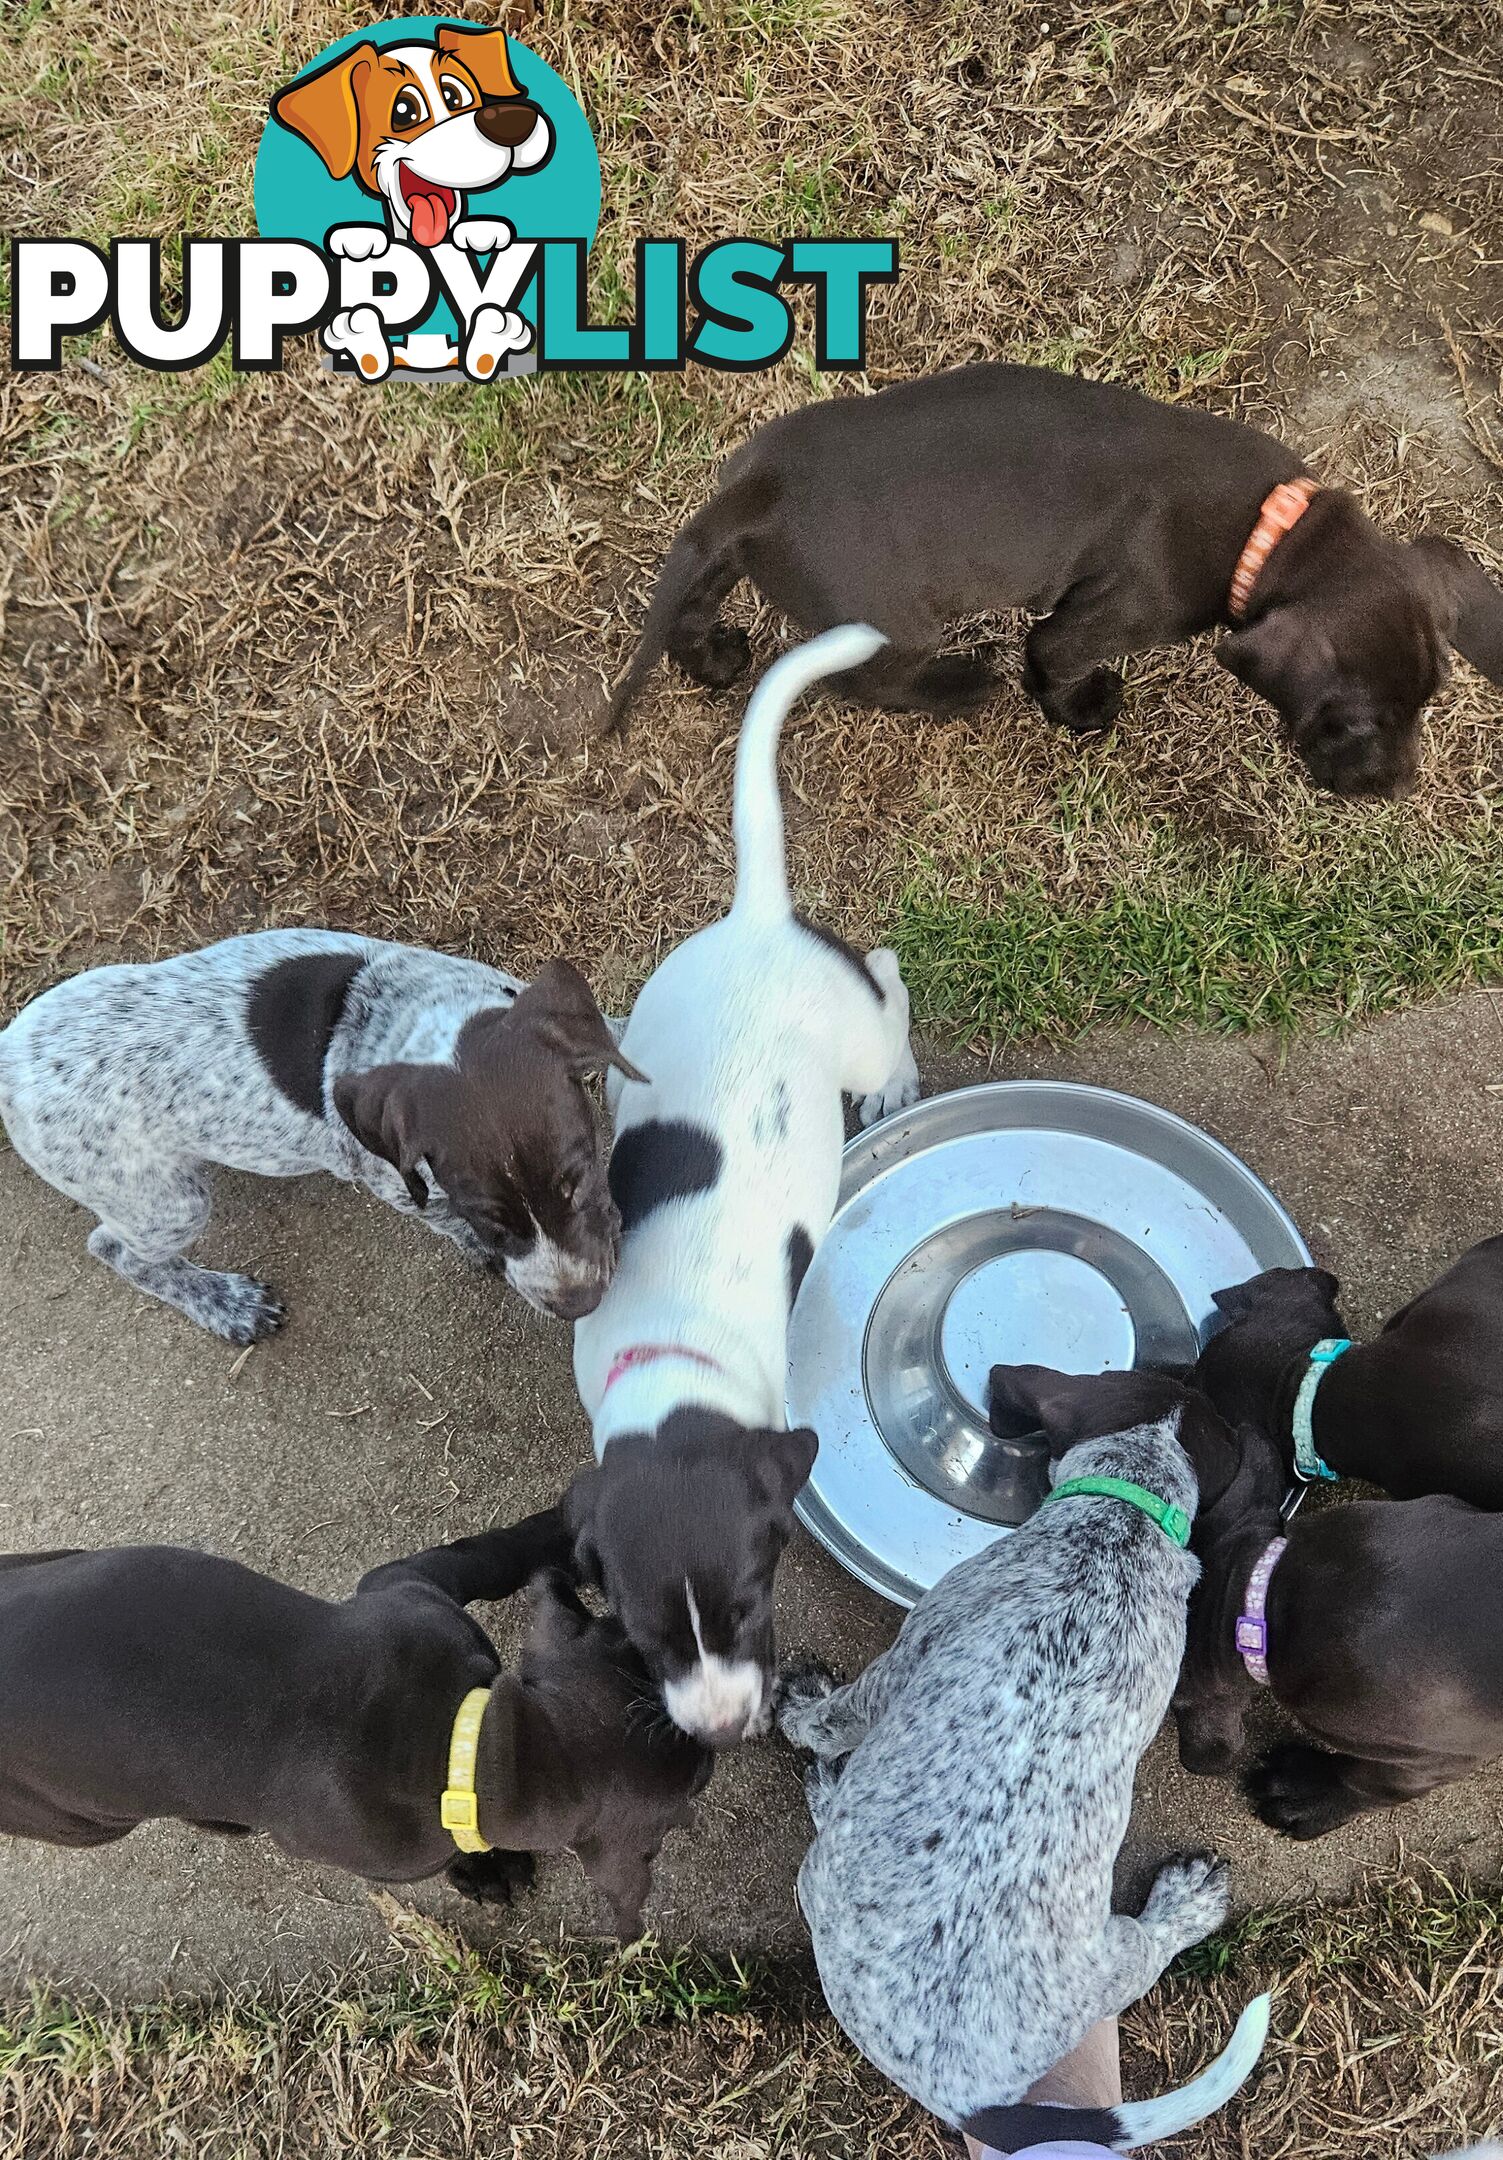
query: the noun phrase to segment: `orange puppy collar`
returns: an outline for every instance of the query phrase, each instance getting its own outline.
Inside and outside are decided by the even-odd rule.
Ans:
[[[1228,612],[1233,621],[1242,621],[1259,575],[1278,542],[1295,526],[1318,491],[1318,482],[1301,477],[1276,486],[1262,504],[1257,521],[1237,563],[1230,586]]]

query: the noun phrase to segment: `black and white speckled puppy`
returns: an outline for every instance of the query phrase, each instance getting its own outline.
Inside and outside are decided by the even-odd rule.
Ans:
[[[1140,1917],[1112,1912],[1113,1863],[1128,1824],[1136,1764],[1166,1715],[1184,1647],[1186,1605],[1199,1565],[1153,1518],[1122,1498],[1085,1496],[1052,1500],[1021,1528],[953,1569],[917,1604],[892,1647],[850,1685],[833,1690],[813,1674],[788,1676],[777,1720],[785,1736],[816,1754],[805,1784],[817,1833],[797,1882],[828,2004],[844,2030],[878,2068],[940,2118],[1007,2152],[1047,2138],[1091,2139],[1123,2149],[1171,2134],[1218,2107],[1251,2071],[1267,2029],[1267,1997],[1248,2008],[1228,2049],[1207,2072],[1176,2093],[1109,2111],[1015,2105],[1096,2023],[1140,1998],[1175,1955],[1213,1930],[1228,1911],[1226,1867],[1212,1858],[1181,1856],[1161,1868]],[[1106,1477],[1129,1482],[1194,1516],[1198,1428],[1218,1422],[1197,1397],[1157,1375],[1122,1375],[1129,1428],[1063,1440],[1054,1480]],[[1041,1368],[997,1368],[993,1400],[1011,1377],[1048,1379]]]
[[[357,1184],[453,1240],[474,1264],[493,1266],[537,1309],[573,1320],[592,1309],[606,1289],[619,1249],[619,1218],[609,1192],[583,1076],[615,1064],[635,1078],[581,975],[565,961],[550,962],[531,986],[475,961],[330,930],[291,929],[241,936],[160,962],[89,969],[41,995],[0,1032],[0,1116],[18,1153],[48,1182],[99,1217],[88,1250],[138,1287],[232,1342],[250,1343],[277,1327],[283,1310],[266,1285],[242,1274],[209,1270],[182,1257],[210,1220],[209,1165],[285,1178],[320,1171]]]

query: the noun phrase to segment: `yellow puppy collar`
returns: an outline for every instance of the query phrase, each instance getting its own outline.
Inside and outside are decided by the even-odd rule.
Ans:
[[[447,1782],[441,1801],[441,1820],[460,1850],[471,1854],[492,1849],[478,1832],[478,1807],[475,1779],[479,1734],[491,1689],[479,1686],[466,1694],[455,1717],[449,1748]]]

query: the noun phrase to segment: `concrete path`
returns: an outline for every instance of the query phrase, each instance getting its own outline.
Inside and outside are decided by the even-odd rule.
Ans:
[[[587,1432],[570,1385],[567,1336],[455,1263],[446,1247],[346,1188],[226,1179],[202,1256],[269,1276],[292,1310],[285,1334],[243,1358],[133,1294],[84,1254],[85,1218],[0,1149],[0,1549],[161,1539],[212,1546],[320,1592],[341,1594],[372,1561],[544,1504],[587,1455]],[[1476,1238],[1503,1228],[1503,999],[1482,994],[1390,1019],[1345,1041],[1302,1044],[1281,1071],[1273,1045],[1108,1035],[1068,1053],[1001,1056],[995,1072],[1079,1078],[1139,1093],[1205,1124],[1268,1179],[1345,1282],[1350,1323],[1366,1331]],[[14,1972],[142,1990],[322,1969],[380,1936],[382,1924],[363,1885],[283,1859],[265,1842],[236,1844],[164,1824],[90,1856],[0,1842],[0,1966]],[[1123,1887],[1138,1890],[1153,1859],[1175,1845],[1214,1845],[1234,1858],[1240,1899],[1258,1903],[1317,1885],[1337,1887],[1402,1842],[1438,1861],[1503,1862],[1503,1773],[1497,1772],[1310,1849],[1280,1843],[1247,1816],[1232,1790],[1184,1777],[1164,1735],[1144,1764]],[[798,1947],[792,1884],[807,1832],[790,1758],[770,1744],[727,1761],[704,1800],[694,1834],[676,1836],[661,1862],[652,1920],[663,1935],[719,1946]],[[800,1537],[779,1578],[783,1637],[850,1671],[888,1642],[898,1617]],[[550,1867],[538,1896],[508,1923],[532,1933],[599,1924],[576,1868]],[[983,1076],[976,1060],[928,1059],[926,1086],[954,1085]],[[483,1938],[490,1925],[441,1891],[420,1899]]]

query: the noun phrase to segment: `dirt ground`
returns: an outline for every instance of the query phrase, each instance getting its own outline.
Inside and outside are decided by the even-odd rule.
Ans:
[[[0,1544],[13,1548],[150,1538],[202,1543],[335,1595],[375,1560],[544,1503],[586,1455],[588,1438],[569,1380],[566,1336],[455,1264],[445,1247],[344,1187],[226,1179],[205,1253],[267,1273],[292,1307],[287,1332],[244,1359],[131,1293],[84,1255],[81,1215],[6,1154],[0,1157],[0,1363],[8,1382],[0,1433]],[[1265,1042],[1107,1035],[1067,1053],[1002,1056],[996,1072],[1080,1078],[1144,1095],[1199,1121],[1242,1153],[1290,1206],[1320,1257],[1344,1275],[1352,1326],[1368,1331],[1470,1242],[1497,1229],[1503,1197],[1503,998],[1481,993],[1293,1049],[1284,1065]],[[152,1826],[112,1849],[82,1857],[15,1842],[0,1849],[0,1968],[149,1992],[162,1983],[321,1971],[384,1932],[363,1886],[282,1859],[264,1843],[233,1845],[175,1826]],[[1257,1826],[1230,1791],[1181,1774],[1166,1735],[1144,1763],[1123,1888],[1141,1890],[1149,1862],[1173,1846],[1212,1844],[1234,1857],[1239,1900],[1258,1905],[1312,1887],[1341,1887],[1403,1843],[1436,1862],[1503,1863],[1503,1769],[1309,1849],[1283,1844]],[[792,1758],[771,1743],[727,1760],[702,1803],[696,1831],[672,1840],[649,1915],[664,1939],[788,1950],[801,1944],[791,1887],[807,1834]],[[888,1641],[898,1618],[801,1536],[779,1578],[783,1637],[850,1671]],[[598,1925],[578,1872],[560,1864],[508,1922],[525,1935]],[[977,1078],[976,1061],[926,1058],[928,1087]],[[422,1899],[481,1941],[489,1929],[443,1892]]]
[[[1396,533],[1443,529],[1496,567],[1503,544],[1503,181],[1494,128],[1501,74],[1493,0],[1029,0],[981,11],[958,0],[692,0],[652,13],[623,0],[548,0],[525,35],[578,88],[599,141],[607,194],[592,269],[598,320],[630,311],[631,244],[638,233],[881,233],[898,239],[902,276],[873,297],[867,378],[812,373],[806,320],[788,360],[761,375],[545,377],[495,393],[331,384],[302,349],[284,377],[147,376],[102,334],[61,372],[0,381],[0,1002],[120,947],[151,952],[268,921],[331,921],[530,967],[563,949],[614,997],[721,903],[730,763],[741,702],[658,672],[623,744],[601,745],[591,726],[636,632],[658,558],[723,457],[774,411],[976,358],[1009,358],[1115,377],[1280,431]],[[995,703],[952,727],[823,706],[790,730],[783,771],[799,892],[855,938],[902,937],[915,891],[1012,926],[1011,965],[986,976],[944,939],[905,938],[918,1011],[986,1039],[1133,1010],[1214,1021],[1279,1004],[1256,923],[1230,936],[1221,881],[1230,864],[1272,896],[1315,883],[1325,902],[1292,1006],[1357,1011],[1472,978],[1487,961],[1471,917],[1497,914],[1498,697],[1464,666],[1435,704],[1423,786],[1406,805],[1338,806],[1307,788],[1270,715],[1198,649],[1135,662],[1124,725],[1086,746],[1050,729],[1019,691],[1016,625],[1004,625]],[[229,14],[203,0],[28,0],[0,53],[0,179],[13,231],[90,234],[248,231],[250,166],[271,88],[368,13],[363,0],[249,1]],[[1165,895],[1212,952],[1236,944],[1237,982],[1212,994],[1159,944],[1151,982],[1084,986],[1050,959],[1063,926],[1116,895]],[[783,631],[734,597],[764,659]],[[1375,935],[1359,896],[1399,893]]]
[[[546,0],[527,39],[579,89],[600,145],[607,197],[591,275],[597,320],[627,309],[631,244],[640,232],[892,235],[903,275],[874,299],[867,377],[819,378],[806,335],[769,375],[537,379],[496,395],[332,385],[303,351],[282,378],[147,377],[101,334],[56,377],[0,375],[0,1016],[62,973],[274,922],[331,921],[529,967],[566,950],[618,1006],[664,948],[724,902],[730,767],[742,703],[659,672],[620,746],[591,733],[606,684],[630,650],[660,553],[727,453],[772,412],[983,357],[1107,375],[1271,427],[1401,537],[1438,529],[1503,565],[1503,172],[1496,0],[760,0]],[[850,935],[900,941],[922,1021],[1001,1050],[994,1069],[1105,1082],[1184,1112],[1246,1155],[1346,1279],[1351,1324],[1364,1332],[1500,1218],[1503,998],[1449,994],[1337,1040],[1116,1030],[1053,1046],[1105,1011],[1221,1025],[1363,1014],[1496,977],[1503,937],[1498,696],[1460,666],[1429,716],[1423,781],[1402,805],[1336,805],[1308,788],[1271,718],[1199,648],[1135,663],[1122,727],[1084,746],[1049,729],[1019,692],[1016,625],[1007,625],[991,707],[949,728],[817,705],[789,730],[782,771],[799,899]],[[157,1538],[203,1543],[336,1595],[374,1560],[551,1499],[588,1450],[562,1333],[457,1266],[445,1247],[343,1188],[226,1181],[204,1256],[268,1274],[292,1306],[286,1334],[239,1360],[86,1259],[83,1219],[0,1148],[0,1548]],[[369,0],[22,0],[0,41],[0,224],[13,233],[245,233],[252,161],[270,89],[372,13]],[[0,1986],[47,1978],[139,1996],[274,1973],[318,1986],[387,1931],[365,1888],[247,1844],[158,1825],[93,1856],[0,1846]],[[1398,2151],[1368,2131],[1384,2074],[1406,2121],[1441,2041],[1385,2056],[1388,2001],[1407,2004],[1420,1929],[1406,1907],[1358,2010],[1325,1958],[1269,1951],[1270,1978],[1294,1975],[1252,2133],[1233,2109],[1208,2136],[1219,2154]],[[1224,1789],[1183,1776],[1165,1737],[1143,1763],[1123,1896],[1175,1845],[1228,1853],[1244,1906],[1348,1886],[1368,1862],[1408,1853],[1493,1874],[1503,1865],[1503,1769],[1308,1849],[1277,1842]],[[775,1744],[731,1758],[662,1862],[650,1918],[664,1940],[802,1953],[791,1887],[807,1831],[793,1764]],[[779,1578],[783,1637],[852,1670],[889,1639],[898,1617],[800,1538]],[[1196,2067],[1223,2033],[1241,1977],[1168,1982],[1154,2086]],[[534,1948],[598,1922],[578,1871],[562,1863],[502,1927]],[[97,2134],[137,2160],[84,2048],[59,2153]],[[1446,2121],[1481,2132],[1498,2041],[1490,2007]],[[479,2072],[508,2060],[491,2023],[452,2069],[462,2149]],[[809,2102],[784,2151],[840,2150],[838,2119]],[[272,2007],[256,2084],[278,2092],[290,2042]],[[388,2150],[382,2089],[373,2085],[348,2151]],[[1158,912],[1155,939],[1111,947],[1115,905]],[[679,2099],[738,2071],[712,2035]],[[482,1943],[495,1926],[437,1891],[420,1902]],[[976,1078],[980,1058],[932,1053],[930,1087]],[[674,2058],[652,2036],[641,2122]],[[784,630],[737,598],[763,660]],[[1435,1988],[1434,2027],[1458,2023],[1448,1980]],[[615,2112],[586,2032],[582,2075]]]

